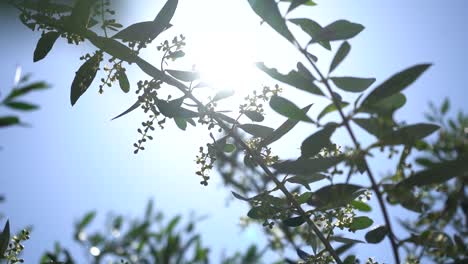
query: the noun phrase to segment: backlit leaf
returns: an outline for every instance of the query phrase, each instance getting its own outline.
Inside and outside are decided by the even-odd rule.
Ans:
[[[5,103],[6,106],[12,109],[25,111],[29,111],[38,109],[39,107],[36,105],[24,102],[12,101],[13,102],[9,102]]]
[[[117,116],[111,119],[113,120],[123,116],[129,113],[138,108],[139,108],[139,107],[141,103],[138,99],[135,103],[126,110]]]
[[[261,144],[262,146],[266,146],[276,141],[282,137],[286,134],[293,128],[296,126],[299,121],[297,120],[292,119],[288,119],[269,136],[262,141]],[[312,105],[309,105],[305,107],[300,110],[305,114],[308,112]]]
[[[329,185],[321,188],[312,194],[310,201],[309,199],[309,204],[318,208],[324,209],[328,209],[340,207],[345,206],[350,203],[358,197],[362,192],[364,190],[362,186],[351,184],[344,184],[340,183],[340,184]]]
[[[330,138],[336,128],[336,124],[331,124],[333,125],[328,125],[323,128],[310,136],[303,141],[301,147],[301,158],[307,158],[312,157],[318,154],[322,149],[331,145]]]
[[[350,52],[351,48],[350,44],[346,41],[342,43],[335,55],[332,61],[330,66],[329,73],[330,73],[345,59],[349,52]]]
[[[5,117],[0,117],[0,128],[15,125],[20,123],[20,122],[19,118],[14,116],[3,116]]]
[[[364,29],[363,25],[355,23],[345,20],[338,20],[321,29],[317,34],[313,37],[312,42],[327,41],[331,41],[344,40],[349,39],[354,37],[358,34]]]
[[[280,34],[292,43],[295,39],[289,30],[283,17],[279,10],[279,9],[275,0],[248,0],[251,7],[258,16],[259,16],[268,24]]]
[[[77,225],[77,229],[80,230],[81,230],[88,226],[93,220],[96,216],[96,212],[95,211],[91,211],[86,214],[85,215]]]
[[[278,96],[272,96],[269,103],[271,108],[278,113],[282,115],[291,119],[308,122],[312,122],[312,120],[299,108],[296,105],[290,101],[282,97]]]
[[[254,124],[245,124],[237,126],[246,132],[256,137],[265,138],[272,134],[274,130],[272,128],[260,125]]]
[[[305,223],[306,219],[303,218],[305,217],[299,216],[295,217],[291,217],[287,219],[283,220],[283,224],[290,227],[297,227]]]
[[[437,184],[445,182],[455,177],[459,177],[467,174],[468,170],[468,158],[465,154],[465,156],[461,156],[457,159],[443,162],[435,164],[429,168],[415,173],[409,177],[398,184],[398,185],[403,186],[423,186],[433,184]]]
[[[49,53],[53,46],[56,41],[60,35],[60,33],[55,31],[51,31],[42,35],[37,44],[34,52],[33,61],[36,62],[46,57],[47,54]]]
[[[377,102],[400,92],[404,89],[410,85],[423,73],[432,65],[430,64],[421,64],[406,69],[394,75],[378,86],[366,97],[362,103],[362,106],[371,105]]]
[[[217,93],[216,94],[214,97],[212,101],[218,101],[229,97],[233,95],[234,95],[235,91],[231,89],[225,89],[227,90],[222,90]]]
[[[315,80],[308,70],[299,62],[298,65],[299,70],[292,70],[286,75],[278,72],[276,68],[267,68],[263,62],[258,62],[256,66],[271,77],[279,81],[290,85],[304,91],[317,95],[324,95],[318,86],[314,84],[314,80]]]
[[[176,123],[177,127],[184,131],[186,130],[187,126],[187,122],[184,118],[178,117],[174,117],[174,122]]]
[[[0,256],[3,256],[8,247],[8,246],[10,242],[10,229],[9,220],[7,220],[5,225],[1,233],[0,234]]]
[[[324,179],[328,178],[326,175],[318,173],[313,173],[315,174],[303,175],[299,175],[291,177],[287,179],[288,182],[295,183],[303,185],[306,189],[311,190],[309,184]]]
[[[366,78],[346,77],[332,77],[330,78],[337,87],[345,91],[352,92],[361,92],[365,90],[371,85],[375,82],[375,78]]]
[[[317,118],[319,120],[329,113],[333,112],[338,110],[335,104],[333,103],[331,103],[325,107],[320,113]],[[340,101],[339,105],[341,109],[342,109],[349,105],[349,103],[341,101]]]
[[[310,0],[290,0],[291,3],[287,11],[288,13],[295,9],[296,8],[301,5],[305,5],[312,6],[316,5],[316,3]]]
[[[200,78],[200,74],[197,72],[188,71],[170,70],[166,70],[169,74],[179,80],[186,82],[191,82],[196,80]]]
[[[296,18],[294,19],[289,19],[289,21],[297,25],[298,26],[314,40],[323,29],[321,25],[316,22],[310,19],[304,18]],[[325,40],[323,40],[318,42],[321,46],[328,50],[331,50],[331,46],[329,41]]]
[[[360,230],[365,229],[369,227],[373,224],[373,220],[368,217],[364,216],[360,216],[358,217],[354,217],[353,221],[349,227],[352,230]]]
[[[243,112],[248,118],[255,122],[262,122],[264,120],[264,116],[260,113],[256,111],[252,111],[248,110]]]
[[[5,99],[4,101],[10,101],[15,98],[29,93],[29,92],[42,90],[45,89],[49,88],[49,84],[48,86],[45,82],[35,82],[25,86],[13,89],[10,93]]]
[[[417,124],[405,126],[393,131],[385,133],[380,139],[381,144],[388,145],[395,145],[406,144],[404,145],[412,144],[418,140],[422,139],[428,136],[439,129],[439,125],[421,123]]]
[[[71,88],[70,98],[72,106],[76,103],[81,96],[85,93],[93,81],[97,73],[102,57],[101,53],[96,53],[81,66],[76,73]]]
[[[371,243],[376,244],[380,242],[384,239],[388,232],[387,226],[381,225],[374,228],[368,232],[367,233],[365,236],[366,241],[369,243]]]
[[[129,81],[125,72],[125,71],[121,70],[118,76],[119,85],[122,91],[126,93],[128,93],[130,89],[130,86]]]
[[[277,163],[273,165],[277,172],[283,174],[306,175],[311,175],[318,172],[322,172],[336,165],[345,159],[343,156],[335,156],[333,157],[324,157],[309,159],[305,159],[291,160]]]
[[[147,42],[152,40],[158,36],[162,32],[168,28],[168,24],[162,24],[152,21],[144,21],[146,22],[141,22],[133,24],[115,34],[112,38],[116,39],[120,39],[125,42]]]

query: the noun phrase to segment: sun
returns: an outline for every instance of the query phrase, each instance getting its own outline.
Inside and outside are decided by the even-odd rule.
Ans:
[[[237,97],[246,95],[253,89],[259,88],[259,82],[260,80],[259,71],[255,66],[255,62],[258,61],[256,45],[248,40],[254,39],[249,33],[236,31],[226,31],[220,32],[207,32],[199,35],[194,39],[191,51],[195,62],[195,67],[200,74],[201,80],[207,83],[213,88],[217,90],[230,89],[235,91],[235,96]]]

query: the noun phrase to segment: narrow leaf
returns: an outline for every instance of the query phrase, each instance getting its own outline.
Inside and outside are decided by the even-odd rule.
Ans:
[[[318,173],[313,173],[315,174],[303,175],[299,175],[288,178],[287,181],[291,183],[295,183],[303,185],[306,189],[311,190],[309,184],[324,179],[328,178],[326,175]]]
[[[29,111],[38,109],[39,107],[36,105],[24,102],[14,101],[10,102],[6,102],[5,105],[10,108],[16,110]]]
[[[184,131],[186,130],[187,126],[187,122],[184,118],[178,117],[174,117],[174,120],[178,128],[179,128]]]
[[[362,106],[371,105],[381,100],[398,93],[410,85],[423,73],[432,65],[430,64],[421,64],[406,69],[394,75],[378,86],[366,97],[362,103]]]
[[[0,117],[0,128],[15,125],[20,123],[20,122],[19,118],[14,116],[3,116],[5,117]]]
[[[60,33],[55,31],[51,31],[42,35],[37,44],[34,52],[33,61],[36,62],[46,57],[47,54],[49,53],[53,46],[56,41],[60,35]]]
[[[365,236],[365,238],[368,243],[372,243],[375,244],[379,243],[384,239],[388,232],[387,226],[381,225],[379,226],[378,226],[369,231]]]
[[[0,231],[0,255],[3,259],[4,254],[7,249],[10,242],[10,228],[9,221],[8,219],[1,233]]]
[[[212,100],[213,101],[218,101],[229,97],[233,95],[234,95],[235,91],[231,89],[225,89],[227,90],[222,90],[217,93],[216,94]]]
[[[258,62],[256,66],[271,77],[279,81],[290,85],[304,91],[317,95],[324,95],[318,86],[313,83],[315,79],[305,67],[299,62],[298,65],[299,70],[293,70],[286,74],[279,73],[276,68],[267,68],[263,62]]]
[[[139,107],[141,103],[138,99],[135,103],[126,110],[117,116],[111,119],[112,120],[119,118],[131,112]]]
[[[298,26],[313,39],[316,39],[318,35],[323,29],[321,25],[314,21],[310,19],[304,18],[296,18],[294,19],[290,19],[289,21],[297,25]],[[321,46],[328,50],[331,50],[331,47],[330,42],[326,40],[323,40],[318,42]]]
[[[338,110],[335,104],[333,103],[331,103],[325,107],[320,113],[317,118],[317,120],[319,120],[329,113],[333,112]],[[342,109],[349,105],[349,103],[341,101],[340,102],[340,108]]]
[[[252,111],[248,110],[243,112],[249,119],[255,122],[262,122],[264,120],[264,116],[260,113],[256,111]]]
[[[313,122],[304,112],[293,103],[290,101],[282,97],[278,96],[272,96],[269,103],[271,108],[278,113],[282,115],[291,119],[308,122]]]
[[[130,86],[129,81],[125,72],[125,71],[121,70],[118,76],[118,79],[120,87],[123,92],[128,93],[130,89]]]
[[[344,160],[344,156],[336,156],[334,157],[326,157],[310,159],[302,159],[286,161],[274,164],[273,167],[276,169],[277,173],[285,174],[304,175],[310,175],[318,172],[322,172],[339,163]]]
[[[350,44],[346,41],[340,45],[340,46],[332,61],[330,66],[329,73],[330,73],[345,59],[349,52],[350,52],[351,48]]]
[[[256,137],[265,138],[266,138],[272,134],[274,130],[272,128],[260,125],[254,124],[245,124],[237,126],[246,132]]]
[[[97,73],[102,56],[99,52],[94,55],[89,59],[80,67],[76,73],[71,87],[71,91],[70,98],[72,106],[76,103],[79,98],[85,93],[93,81]]]
[[[268,24],[280,34],[292,43],[295,39],[289,30],[283,17],[279,10],[279,9],[275,0],[248,0],[249,3],[254,12],[264,20]]]
[[[304,5],[313,6],[317,4],[312,1],[308,0],[292,0],[290,5],[287,11],[287,14],[296,8],[301,5]]]
[[[465,156],[461,156],[455,160],[447,161],[435,164],[429,168],[415,173],[409,177],[398,184],[397,186],[423,186],[433,184],[439,184],[447,181],[455,177],[460,177],[467,174],[468,170],[468,158],[465,154]]]
[[[341,184],[330,185],[323,187],[315,192],[314,192],[309,201],[309,204],[318,208],[324,209],[328,209],[340,207],[344,206],[348,204],[355,199],[360,195],[364,187],[352,184],[343,184],[339,183]]]
[[[373,224],[373,220],[368,217],[364,216],[359,216],[361,217],[355,217],[353,220],[353,221],[349,227],[352,230],[360,230],[365,229],[369,227]]]
[[[303,141],[301,148],[301,158],[307,158],[312,157],[318,154],[322,149],[331,145],[330,137],[336,129],[336,125],[327,125],[322,129],[313,134]]]
[[[375,82],[375,78],[366,78],[346,77],[331,77],[331,79],[336,86],[341,89],[345,91],[352,92],[361,92],[365,90],[371,85]]]
[[[299,121],[297,120],[292,119],[288,119],[269,136],[262,141],[261,144],[262,146],[266,146],[276,141],[285,135],[298,124]],[[304,116],[308,112],[312,105],[309,105],[305,107],[300,110],[304,113]]]
[[[289,227],[297,227],[303,224],[306,220],[301,216],[296,216],[298,217],[293,217],[283,220],[283,224]]]
[[[363,25],[355,23],[345,20],[338,20],[326,26],[315,35],[315,38],[312,39],[312,44],[321,41],[331,41],[344,40],[349,39],[354,37],[358,34],[364,29]]]
[[[397,129],[399,130],[389,132],[384,135],[380,138],[380,143],[386,145],[399,145],[403,144],[407,145],[412,144],[418,140],[422,139],[428,136],[439,129],[439,125],[421,123],[419,124],[410,125]]]
[[[186,82],[191,82],[196,80],[200,78],[200,74],[197,72],[188,71],[170,70],[166,70],[168,73],[177,79]]]
[[[10,101],[15,98],[26,94],[33,91],[37,91],[49,88],[49,86],[44,82],[35,82],[19,88],[13,89],[10,93],[5,99],[5,101]]]

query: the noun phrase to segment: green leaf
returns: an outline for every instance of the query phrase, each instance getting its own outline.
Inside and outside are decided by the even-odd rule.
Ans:
[[[373,224],[373,220],[368,217],[364,216],[359,216],[361,217],[355,217],[353,220],[353,221],[349,227],[352,230],[360,230],[365,229],[369,227]]]
[[[295,39],[289,30],[283,17],[279,10],[279,9],[275,0],[248,0],[249,3],[254,12],[264,20],[268,24],[280,34],[292,43]]]
[[[126,110],[117,116],[111,119],[112,120],[119,118],[129,113],[138,108],[139,108],[139,107],[141,103],[138,99],[135,103]]]
[[[397,129],[399,130],[389,132],[382,136],[380,139],[381,144],[388,145],[401,145],[399,144],[409,145],[414,143],[418,140],[425,138],[439,129],[439,125],[421,123],[419,124],[410,125]]]
[[[331,41],[344,40],[349,39],[354,37],[358,34],[364,29],[363,25],[355,23],[345,20],[338,20],[326,26],[318,32],[312,40],[312,43],[323,41]]]
[[[290,0],[291,3],[287,11],[288,14],[290,12],[299,6],[302,5],[312,6],[316,5],[316,3],[310,0]],[[285,0],[281,0],[283,1]]]
[[[441,110],[440,110],[442,114],[446,114],[448,111],[450,107],[450,103],[448,99],[449,98],[445,98],[441,107]]]
[[[354,200],[362,193],[363,187],[358,185],[350,184],[341,184],[330,185],[323,187],[315,192],[314,192],[309,201],[309,204],[318,208],[324,209],[328,209],[340,207],[345,206],[350,203]]]
[[[329,73],[330,73],[345,59],[349,52],[350,52],[351,48],[350,44],[346,41],[344,41],[340,46],[333,59],[330,66]]]
[[[191,82],[196,80],[200,78],[200,74],[198,72],[188,71],[170,70],[166,70],[169,74],[179,80],[186,82]]]
[[[47,54],[49,53],[53,46],[56,41],[60,35],[60,33],[55,31],[51,31],[42,35],[37,44],[34,52],[33,61],[36,62],[46,57]]]
[[[235,91],[231,89],[225,89],[227,90],[222,90],[216,93],[216,94],[212,100],[213,101],[218,101],[229,97],[233,95],[234,95]]]
[[[252,111],[248,110],[243,112],[248,118],[255,122],[262,122],[264,120],[264,116],[260,113],[256,111]]]
[[[246,132],[256,137],[265,138],[266,138],[273,133],[274,129],[265,126],[254,124],[245,124],[237,126]]]
[[[179,128],[184,131],[185,131],[187,127],[187,123],[186,119],[179,117],[174,117],[174,120],[178,128]]]
[[[297,125],[299,121],[297,120],[292,119],[288,119],[270,135],[261,142],[261,146],[266,146],[276,141],[285,135],[293,128]],[[305,114],[308,112],[312,105],[309,105],[305,107],[300,110]]]
[[[67,25],[69,27],[74,31],[78,32],[83,31],[88,27],[88,24],[90,20],[92,7],[95,3],[95,0],[77,0],[74,5],[70,16]]]
[[[3,116],[5,117],[0,117],[0,128],[15,125],[20,123],[20,122],[19,118],[14,116]]]
[[[302,63],[298,63],[298,71],[294,70],[291,71],[286,75],[279,73],[276,68],[267,68],[263,62],[258,62],[260,63],[256,63],[257,68],[258,68],[267,74],[271,77],[279,81],[290,85],[304,91],[317,95],[324,95],[318,86],[313,83],[315,79],[305,67]]]
[[[329,238],[333,241],[335,241],[341,243],[347,244],[364,243],[364,241],[353,239],[342,237],[337,236],[333,236]]]
[[[249,217],[253,219],[267,219],[274,215],[282,209],[277,208],[272,206],[267,205],[265,206],[255,207],[251,208],[247,215]]]
[[[2,259],[4,255],[5,251],[6,251],[10,242],[10,229],[9,220],[7,220],[2,232],[0,234],[0,259]]]
[[[324,148],[328,147],[332,144],[330,140],[331,135],[333,134],[336,128],[336,124],[332,124],[326,126],[322,129],[313,134],[303,141],[301,147],[301,158],[307,158],[312,157],[316,155]]]
[[[277,173],[285,174],[304,175],[311,175],[318,172],[322,172],[339,163],[344,160],[344,156],[336,156],[332,157],[325,157],[309,159],[305,159],[291,160],[282,162],[274,164],[273,167],[276,169]]]
[[[355,200],[351,202],[351,205],[356,209],[363,212],[369,212],[373,209],[366,203],[358,200]]]
[[[223,148],[223,151],[227,153],[231,153],[235,151],[236,150],[236,146],[233,144],[225,144]]]
[[[15,98],[26,94],[30,92],[35,91],[43,90],[49,88],[49,86],[44,82],[35,82],[25,86],[13,89],[10,93],[5,99],[4,101],[10,101]]]
[[[179,99],[172,100],[167,102],[167,101],[162,100],[158,99],[155,99],[155,102],[158,108],[163,115],[170,118],[180,117],[181,118],[191,118],[198,117],[198,113],[187,109],[183,108],[180,106],[182,102],[179,97]]]
[[[352,255],[347,256],[344,260],[343,263],[344,264],[355,264],[356,262],[356,256]]]
[[[75,77],[72,83],[70,97],[72,107],[78,100],[87,90],[93,81],[97,73],[102,56],[99,52],[85,62],[78,70],[75,75]]]
[[[406,97],[401,93],[397,93],[382,100],[378,101],[373,104],[371,104],[361,105],[358,110],[359,112],[374,113],[381,115],[387,116],[391,116],[395,111],[403,106],[406,102]]]
[[[375,82],[375,78],[366,78],[346,77],[331,77],[331,79],[336,86],[341,89],[345,91],[352,92],[361,92],[365,90],[371,85]]]
[[[388,132],[393,130],[393,123],[394,122],[381,119],[373,118],[353,118],[352,120],[360,127],[369,133],[379,138],[380,137]]]
[[[289,227],[297,227],[305,223],[306,219],[303,218],[305,217],[299,216],[295,217],[291,217],[287,219],[283,220],[283,224]]]
[[[25,102],[13,101],[11,102],[6,102],[5,105],[10,108],[16,110],[28,111],[35,110],[39,108],[37,105],[27,103]]]
[[[317,120],[319,120],[323,117],[329,113],[333,112],[338,110],[335,104],[333,103],[331,103],[325,107],[320,113],[317,118]],[[349,103],[341,101],[340,102],[340,108],[342,109],[349,105]]]
[[[96,212],[95,211],[91,211],[86,214],[85,215],[77,225],[76,229],[79,230],[81,230],[88,226],[93,220],[96,216]]]
[[[388,232],[387,226],[381,225],[374,228],[368,232],[366,233],[365,238],[368,243],[372,243],[375,244],[379,243],[384,239]]]
[[[297,25],[298,26],[314,40],[323,29],[321,25],[316,22],[310,19],[304,18],[296,18],[294,19],[290,19],[289,21]],[[321,46],[328,50],[331,50],[331,46],[329,41],[324,40],[318,42]]]
[[[309,184],[313,182],[320,181],[320,180],[328,178],[326,175],[318,173],[313,173],[315,174],[305,175],[299,175],[291,177],[287,179],[288,182],[295,183],[303,185],[306,189],[311,190]]]
[[[172,19],[177,8],[178,2],[178,0],[167,0],[166,4],[163,7],[157,15],[154,20],[154,22],[159,23],[157,24],[169,25],[169,23]]]
[[[168,25],[160,24],[153,21],[144,21],[146,22],[141,22],[133,24],[115,34],[112,38],[116,39],[120,39],[125,42],[150,42],[155,38],[162,32],[168,28]]]
[[[129,81],[125,72],[123,70],[119,72],[118,79],[120,87],[123,92],[128,93],[130,89],[130,86]]]
[[[282,115],[291,119],[308,122],[313,122],[304,112],[293,103],[290,101],[282,97],[278,96],[272,96],[269,103],[271,108],[278,113]]]
[[[464,155],[466,156],[461,156],[457,159],[443,162],[435,164],[429,168],[415,173],[398,184],[397,187],[402,186],[423,186],[433,184],[439,184],[447,181],[455,177],[461,177],[467,175],[468,169],[468,156]]]
[[[231,191],[234,197],[240,200],[246,201],[250,201],[252,199],[248,198],[247,198],[233,191]]]
[[[377,102],[400,92],[407,87],[413,83],[423,73],[432,65],[430,64],[421,64],[406,69],[394,75],[378,86],[366,97],[362,103],[362,106],[372,105],[377,103]]]

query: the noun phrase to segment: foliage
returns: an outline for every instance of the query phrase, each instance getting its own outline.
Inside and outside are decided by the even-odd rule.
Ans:
[[[183,58],[184,36],[175,37],[170,43],[166,40],[155,48],[162,52],[160,65],[153,65],[140,56],[140,50],[153,47],[151,42],[171,26],[170,21],[177,8],[178,0],[168,0],[153,21],[138,22],[119,31],[121,25],[110,18],[113,14],[106,1],[78,0],[72,7],[47,0],[35,2],[17,0],[12,2],[21,12],[20,19],[28,27],[42,32],[35,54],[35,60],[43,59],[50,51],[58,38],[65,38],[73,45],[87,40],[96,47],[95,51],[82,57],[84,62],[77,72],[71,86],[70,100],[73,106],[89,88],[100,73],[102,61],[107,60],[112,66],[105,70],[98,92],[117,81],[124,93],[132,89],[125,70],[130,64],[139,68],[150,77],[137,83],[137,100],[120,117],[140,108],[149,116],[138,131],[142,136],[134,145],[136,154],[145,149],[144,144],[153,138],[151,132],[158,126],[162,129],[171,118],[181,130],[189,130],[188,124],[206,126],[212,141],[201,147],[196,160],[200,167],[196,174],[200,176],[202,185],[208,185],[210,171],[218,160],[226,183],[235,189],[234,197],[249,204],[248,222],[262,221],[273,250],[294,249],[301,263],[355,263],[358,258],[345,252],[356,244],[365,247],[365,242],[355,237],[354,233],[363,234],[367,243],[389,243],[396,263],[402,262],[401,250],[414,245],[422,251],[421,256],[438,261],[462,261],[465,226],[455,230],[460,233],[450,247],[451,237],[440,232],[455,213],[459,205],[466,210],[465,185],[467,174],[467,157],[464,152],[454,148],[467,145],[465,139],[440,141],[432,149],[424,139],[438,130],[439,126],[432,123],[407,124],[395,119],[395,112],[405,105],[406,99],[403,92],[432,65],[423,63],[406,68],[377,85],[373,77],[336,76],[331,73],[345,60],[351,49],[350,41],[364,29],[363,25],[346,20],[338,20],[324,26],[309,18],[288,18],[290,11],[299,8],[317,8],[312,1],[247,0],[253,11],[267,24],[293,45],[308,63],[298,63],[297,68],[285,74],[260,62],[257,67],[287,88],[278,85],[263,87],[262,92],[253,92],[235,115],[227,115],[217,106],[233,92],[221,91],[208,97],[198,91],[206,85],[195,70],[166,69],[170,61]],[[302,153],[297,159],[285,160],[273,152],[269,145],[281,139],[300,122],[316,125],[317,130],[310,135],[308,131],[300,147]],[[388,205],[400,205],[406,209],[420,213],[418,222],[409,225],[412,234],[408,240],[396,236]],[[309,113],[311,105],[303,107],[280,94],[282,90],[298,88],[311,98],[328,100],[327,107],[318,110],[318,118],[312,118]],[[400,157],[389,177],[378,179],[370,162],[380,151],[381,156]],[[316,66],[317,57],[309,52],[308,47],[318,45],[330,50],[335,42],[343,42],[325,71]],[[424,207],[436,194],[441,183],[447,192],[446,211],[428,211]],[[276,129],[264,125],[264,101],[286,120]],[[421,151],[435,155],[435,160],[418,161],[424,168],[413,172],[409,153]],[[376,222],[365,214],[373,209],[365,202],[375,195],[384,222]],[[288,26],[298,26],[310,38],[306,44],[301,44],[291,32]],[[333,136],[339,129],[349,134],[349,144],[341,146],[333,143]],[[356,127],[371,135],[375,141],[367,146],[357,140]],[[339,122],[325,121],[330,113],[337,113],[340,118]],[[364,175],[368,179],[369,187],[357,182]],[[279,6],[291,2],[285,14]],[[411,253],[406,255],[408,262],[416,262]],[[370,263],[377,263],[366,256],[358,256]],[[118,31],[115,35],[109,36],[110,29]],[[241,179],[234,177],[240,173],[244,174]],[[288,257],[285,262],[295,262]]]
[[[201,235],[196,232],[196,224],[201,218],[191,220],[186,223],[182,223],[182,216],[175,216],[166,220],[163,213],[155,210],[153,202],[149,201],[143,216],[139,218],[133,219],[120,215],[109,215],[106,221],[107,225],[103,230],[91,232],[90,228],[97,214],[93,211],[87,213],[75,225],[74,239],[86,253],[89,263],[173,263],[177,264],[188,263],[209,263],[210,249],[203,245]],[[79,263],[69,250],[56,243],[54,250],[43,253],[40,263],[65,263],[70,264]],[[231,257],[224,257],[221,263],[225,264],[258,263],[261,254],[255,246],[251,246],[245,253],[237,253]]]

